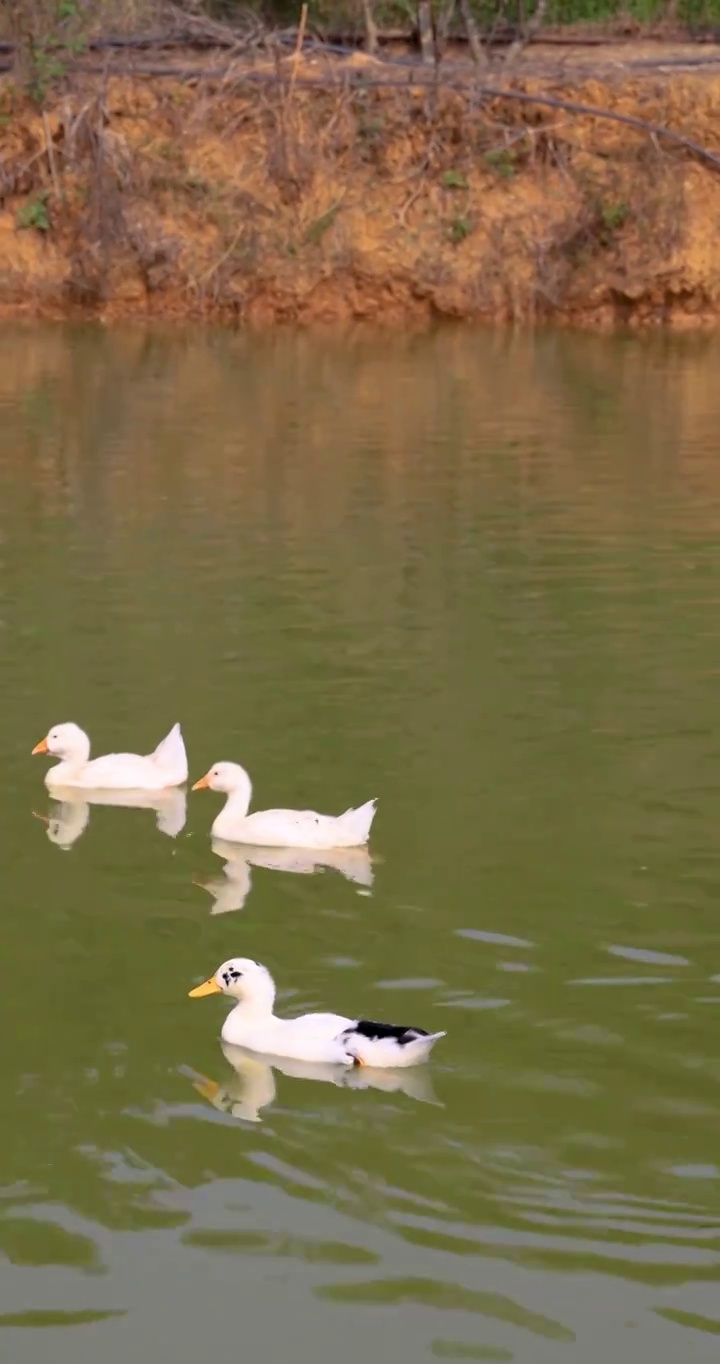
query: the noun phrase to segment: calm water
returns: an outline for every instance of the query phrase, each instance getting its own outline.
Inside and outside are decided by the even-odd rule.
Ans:
[[[474,337],[322,339],[7,327],[0,332],[0,561],[3,1084],[0,1089],[0,1338],[8,1364],[127,1364],[129,1358],[196,1361],[234,1354],[254,1364],[415,1364],[436,1358],[543,1364],[708,1364],[717,1357],[720,1313],[720,346],[548,336],[535,341]],[[370,867],[360,855],[324,869],[212,850],[208,830],[220,798],[202,792],[159,811],[52,806],[31,748],[53,722],[78,720],[101,751],[150,748],[180,718],[196,778],[216,759],[241,759],[255,777],[257,802],[333,810],[379,796]],[[449,1030],[428,1071],[409,1073],[402,1088],[358,1089],[230,1063],[218,1044],[224,1002],[187,1000],[188,988],[233,953],[267,961],[289,1012],[324,1006]]]

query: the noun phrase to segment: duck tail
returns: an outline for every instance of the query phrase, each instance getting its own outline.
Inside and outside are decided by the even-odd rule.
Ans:
[[[436,1042],[447,1035],[445,1031],[440,1031],[435,1033],[422,1036],[406,1044],[403,1048],[406,1063],[411,1064],[424,1060],[429,1054]]]
[[[170,731],[160,742],[150,756],[152,760],[166,777],[168,785],[180,785],[187,781],[188,775],[188,766],[186,750],[182,735],[180,724],[176,723]]]
[[[344,846],[361,846],[368,841],[371,827],[376,811],[376,797],[355,808],[350,808],[340,816],[338,822],[342,829]]]

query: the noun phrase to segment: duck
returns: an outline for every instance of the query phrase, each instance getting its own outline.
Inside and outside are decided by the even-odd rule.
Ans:
[[[221,1032],[222,1041],[265,1056],[302,1061],[332,1063],[348,1067],[400,1068],[424,1062],[436,1042],[446,1035],[444,1031],[431,1033],[416,1027],[387,1024],[366,1019],[354,1019],[331,1013],[312,1013],[289,1019],[278,1018],[274,1013],[276,986],[270,971],[263,964],[247,958],[232,958],[223,963],[208,980],[188,991],[192,999],[221,993],[234,999],[236,1004],[224,1021]]]
[[[435,1095],[427,1067],[400,1070],[360,1068],[330,1063],[299,1061],[286,1058],[264,1058],[246,1049],[222,1042],[221,1050],[233,1073],[222,1084],[198,1072],[190,1072],[189,1077],[197,1093],[218,1111],[247,1122],[261,1123],[261,1110],[269,1106],[276,1098],[275,1072],[289,1078],[329,1084],[339,1088],[355,1090],[377,1090],[387,1094],[401,1093],[414,1100],[442,1107]]]
[[[213,822],[211,833],[213,838],[228,842],[270,847],[296,847],[312,849],[328,849],[358,847],[367,844],[376,809],[376,800],[372,799],[357,808],[351,808],[338,816],[329,816],[306,810],[275,809],[248,814],[252,793],[251,779],[243,767],[234,762],[218,762],[192,786],[193,792],[205,788],[227,794],[225,806]]]
[[[63,723],[53,727],[33,749],[32,754],[49,754],[60,758],[60,762],[49,769],[45,776],[45,783],[50,792],[59,787],[104,790],[156,791],[183,785],[188,779],[188,762],[180,725],[176,723],[151,754],[112,753],[90,761],[90,738],[76,723]]]

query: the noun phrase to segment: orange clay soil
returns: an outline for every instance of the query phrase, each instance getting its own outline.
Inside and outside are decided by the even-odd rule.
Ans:
[[[592,325],[699,326],[720,320],[720,169],[633,128],[559,109],[472,97],[467,64],[456,65],[463,88],[447,89],[408,84],[370,85],[388,66],[359,56],[333,62],[317,57],[297,64],[293,85],[246,84],[236,64],[224,79],[78,71],[64,91],[48,98],[44,113],[0,83],[0,316],[206,316],[256,324],[372,321],[404,324],[444,318],[524,323],[547,320]],[[720,49],[691,48],[708,66],[648,70],[632,63],[648,54],[629,44],[632,61],[623,66],[614,47],[605,60],[564,53],[562,67],[524,58],[513,78],[515,89],[548,94],[639,117],[686,135],[720,157]],[[338,79],[349,69],[360,88]],[[336,83],[310,87],[309,79]]]

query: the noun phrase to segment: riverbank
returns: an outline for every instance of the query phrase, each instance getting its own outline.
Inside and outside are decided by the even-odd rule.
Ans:
[[[211,53],[187,70],[174,53],[162,69],[79,69],[39,108],[14,93],[8,77],[0,92],[0,316],[203,317],[257,325],[349,322],[422,323],[441,318],[523,324],[545,321],[593,326],[714,326],[720,322],[720,252],[716,247],[720,205],[720,46],[647,48],[631,43],[591,53],[565,49],[561,60],[526,52],[505,94],[479,100],[466,59],[445,66],[446,85],[407,62],[374,61],[359,54],[216,64]],[[587,106],[632,120],[629,124],[587,114],[567,105]],[[666,140],[659,127],[691,140],[693,148]]]

